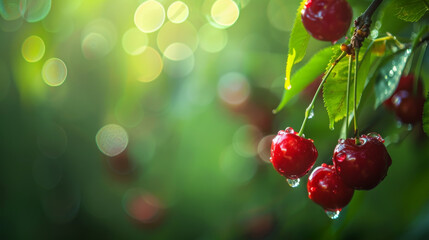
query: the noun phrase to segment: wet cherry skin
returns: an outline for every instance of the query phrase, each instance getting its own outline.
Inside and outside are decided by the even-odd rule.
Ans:
[[[388,169],[392,162],[390,155],[388,153],[386,148],[383,143],[384,141],[379,134],[371,133],[367,135],[361,135],[359,145],[355,144],[355,138],[344,139],[340,139],[334,151],[333,160],[336,171],[346,185],[354,189],[361,190],[369,190],[375,187],[384,179],[387,174]]]
[[[337,174],[333,165],[322,164],[322,166],[316,167],[310,175],[307,184],[307,189],[309,198],[316,203],[321,206],[328,211],[335,211],[340,210],[348,204],[352,198],[354,191],[355,190],[345,185],[341,179]]]
[[[271,151],[271,156],[270,160],[274,167],[280,174],[289,179],[296,179],[301,177],[309,171],[316,161],[318,154],[317,150],[312,140],[300,136],[291,128],[286,128],[288,129],[279,131],[276,137],[272,140]]]
[[[305,4],[304,8],[301,13],[301,18],[304,26],[311,35],[318,40],[334,42],[344,36],[349,28],[352,18],[352,10],[349,4],[346,0],[308,0]]]

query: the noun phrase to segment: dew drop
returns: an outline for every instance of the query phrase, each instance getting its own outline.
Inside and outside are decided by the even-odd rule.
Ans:
[[[289,127],[288,126],[285,130],[285,132],[291,134],[295,134],[295,130],[294,132],[293,128]]]
[[[336,157],[336,160],[339,162],[343,162],[346,158],[346,154],[340,154],[342,153],[338,154]]]
[[[330,219],[336,219],[338,218],[340,214],[340,210],[332,211],[325,210],[325,211],[327,215]]]
[[[300,182],[300,179],[298,178],[296,179],[287,179],[287,183],[293,188],[298,187]]]
[[[393,70],[390,70],[389,73],[389,77],[393,77],[394,73]]]
[[[312,119],[314,116],[314,110],[312,109],[309,114],[308,119]]]

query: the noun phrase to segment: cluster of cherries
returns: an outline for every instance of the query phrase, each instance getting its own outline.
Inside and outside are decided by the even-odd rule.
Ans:
[[[324,208],[329,217],[334,219],[337,218],[341,210],[349,203],[353,196],[354,190],[368,190],[372,189],[376,186],[384,179],[391,164],[391,159],[383,143],[385,141],[377,134],[371,133],[360,137],[358,142],[353,138],[339,140],[334,152],[332,160],[334,165],[323,164],[315,168],[309,177],[307,185],[308,195],[310,199]],[[279,131],[277,136],[273,139],[271,149],[271,156],[270,160],[276,170],[287,179],[289,183],[292,187],[296,187],[299,183],[299,178],[308,173],[313,166],[317,158],[318,154],[317,150],[312,140],[298,135],[291,127],[284,130]]]
[[[387,151],[381,136],[375,133],[361,135],[358,140],[351,138],[339,140],[333,154],[332,165],[324,163],[320,166],[316,167],[310,175],[307,184],[307,189],[309,198],[324,208],[328,216],[334,219],[338,217],[340,212],[351,200],[355,190],[370,190],[377,186],[385,177],[392,161]],[[287,179],[290,186],[295,187],[299,185],[299,179],[308,173],[313,166],[318,156],[318,152],[312,140],[300,135],[289,127],[279,132],[272,142],[270,160],[276,170]],[[388,109],[392,110],[402,123],[413,124],[420,122],[422,118],[424,99],[422,81],[415,82],[415,75],[409,74],[401,77],[396,90],[383,104]]]
[[[324,163],[313,170],[308,178],[307,189],[309,198],[322,207],[330,218],[334,219],[338,217],[340,212],[351,200],[355,190],[370,190],[377,186],[386,176],[388,169],[392,162],[385,146],[383,138],[378,133],[370,133],[356,138],[340,139],[334,151],[331,165]],[[306,138],[289,127],[279,132],[272,142],[270,160],[276,170],[285,177],[290,186],[295,187],[299,185],[299,179],[308,173],[313,166],[318,156],[318,152],[312,140]],[[335,42],[346,34],[352,20],[352,9],[346,0],[308,0],[305,4],[301,14],[302,23],[308,32],[315,38],[319,40]],[[424,103],[423,88],[421,81],[415,82],[412,74],[402,77],[394,94],[384,102],[384,106],[393,111],[402,123],[413,124],[421,121]]]

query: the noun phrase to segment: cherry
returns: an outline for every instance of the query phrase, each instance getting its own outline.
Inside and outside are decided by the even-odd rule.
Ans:
[[[413,74],[409,74],[407,75],[402,75],[400,79],[397,87],[393,94],[388,99],[383,102],[383,105],[387,108],[391,110],[395,110],[394,97],[397,93],[403,90],[408,91],[406,92],[412,93],[414,89],[414,80],[415,78]],[[417,91],[416,95],[421,96],[423,96],[423,88],[422,81],[418,81]]]
[[[320,166],[314,169],[314,170],[310,175],[307,184],[307,189],[309,198],[316,203],[324,208],[327,213],[332,212],[336,212],[336,215],[332,215],[329,217],[334,218],[338,217],[339,212],[343,208],[349,203],[352,198],[354,191],[355,190],[345,185],[341,179],[337,174],[333,165],[328,165],[324,163]]]
[[[375,187],[384,179],[387,174],[388,169],[392,161],[383,143],[384,141],[381,136],[375,133],[371,133],[367,135],[363,135],[359,138],[360,144],[357,145],[354,138],[345,139],[340,139],[339,142],[334,151],[333,160],[336,171],[346,185],[352,188],[362,190],[369,190]]]
[[[285,130],[279,131],[276,137],[272,140],[271,151],[271,156],[270,160],[276,170],[282,175],[288,179],[294,180],[299,178],[306,174],[314,164],[317,158],[318,154],[317,150],[312,140],[300,136],[291,128],[289,127]]]
[[[302,11],[301,16],[303,24],[307,31],[315,38],[319,40],[333,42],[339,39],[347,33],[352,19],[352,10],[349,4],[346,0],[308,0],[305,4],[304,8]]]
[[[392,101],[394,105],[394,110],[396,115],[402,123],[410,124],[414,124],[420,122],[422,118],[423,111],[425,99],[422,95],[412,95],[409,91],[403,90],[393,95]]]

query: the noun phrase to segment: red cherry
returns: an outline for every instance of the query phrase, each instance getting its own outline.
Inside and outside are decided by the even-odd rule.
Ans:
[[[397,87],[393,94],[388,99],[383,102],[383,104],[386,108],[391,110],[395,110],[394,101],[393,96],[397,93],[403,90],[405,90],[411,93],[414,89],[414,77],[413,73],[408,75],[402,75],[400,79]],[[422,80],[418,81],[417,91],[417,95],[419,96],[423,96],[423,89]]]
[[[369,190],[375,187],[384,179],[387,174],[388,169],[392,161],[383,143],[384,141],[379,134],[372,133],[367,135],[363,135],[359,138],[360,142],[360,145],[355,144],[355,138],[344,139],[340,139],[339,142],[334,151],[333,161],[337,173],[346,185],[352,188],[360,190]]]
[[[324,41],[336,41],[346,34],[352,19],[352,10],[348,2],[344,0],[308,0],[305,4],[301,17],[304,26],[309,33],[316,39]]]
[[[271,147],[271,156],[270,160],[276,170],[282,175],[289,179],[298,179],[308,172],[314,164],[317,158],[318,154],[317,150],[312,140],[301,137],[290,127],[284,131],[282,130],[278,132],[277,136],[273,139]]]
[[[352,198],[354,191],[355,190],[345,185],[341,179],[337,174],[333,165],[322,164],[322,166],[317,167],[310,175],[307,184],[307,189],[309,198],[316,203],[321,206],[326,210],[324,211],[330,211],[334,212],[339,211],[349,203]]]
[[[394,105],[394,110],[396,115],[402,123],[410,124],[414,124],[419,122],[422,120],[423,110],[425,99],[422,95],[412,95],[409,91],[403,90],[393,95],[392,101]]]

